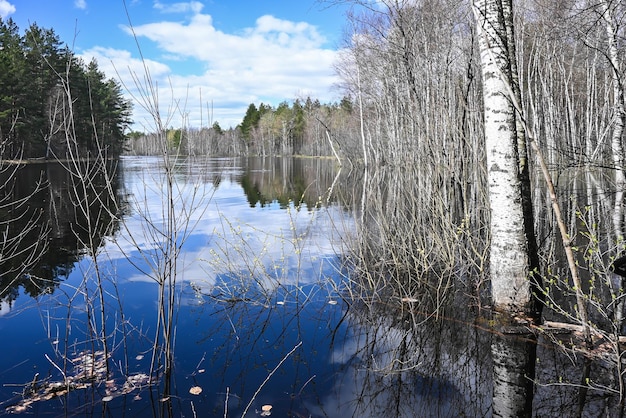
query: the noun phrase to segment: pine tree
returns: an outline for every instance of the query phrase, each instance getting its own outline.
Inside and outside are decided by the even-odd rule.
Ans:
[[[19,155],[26,158],[55,156],[63,158],[68,146],[76,147],[80,156],[94,155],[97,151],[106,150],[109,157],[119,156],[124,149],[125,131],[130,123],[131,109],[130,103],[123,96],[120,84],[113,80],[107,80],[105,74],[99,70],[95,60],[86,65],[64,46],[52,29],[44,29],[32,24],[21,37],[18,27],[11,19],[4,21],[0,18],[0,152],[2,156],[12,158]]]
[[[240,125],[241,132],[244,139],[249,141],[251,137],[251,132],[253,128],[257,126],[260,116],[259,112],[254,103],[251,103],[248,108],[241,124]]]
[[[19,151],[17,146],[18,136],[18,127],[21,123],[20,118],[23,114],[21,92],[23,88],[20,81],[24,79],[25,71],[25,64],[22,49],[22,40],[17,26],[12,19],[4,22],[0,17],[0,141],[2,154],[12,157]]]

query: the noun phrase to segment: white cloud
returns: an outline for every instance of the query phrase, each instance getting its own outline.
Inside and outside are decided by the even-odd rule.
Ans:
[[[132,100],[134,107],[134,118],[137,125],[135,129],[147,131],[154,131],[154,121],[148,108],[153,102],[160,101],[161,105],[168,104],[172,94],[168,94],[169,77],[173,76],[171,70],[166,64],[147,58],[143,60],[133,57],[129,51],[103,47],[95,47],[81,53],[79,56],[87,63],[93,59],[97,61],[99,69],[109,77],[119,80],[128,98]],[[151,82],[159,91],[159,99],[150,101],[151,94],[149,86]],[[166,120],[166,127],[176,121]],[[164,114],[169,113],[167,107],[160,112]]]
[[[218,121],[222,127],[233,127],[240,123],[250,102],[277,105],[282,101],[309,95],[323,102],[337,99],[330,88],[338,82],[332,67],[338,52],[324,47],[325,38],[310,23],[286,21],[269,15],[258,18],[254,26],[240,30],[236,33],[226,33],[216,28],[209,14],[195,14],[186,22],[165,21],[135,26],[133,29],[143,47],[152,80],[158,83],[161,115],[167,122],[167,126],[181,126],[184,122],[192,126],[200,126],[200,120],[206,126],[208,122],[208,108],[212,106],[214,121]],[[116,76],[113,65],[126,85],[136,93],[132,73],[143,83],[143,67],[136,53],[98,47],[83,52],[86,63],[91,55],[97,58],[100,68],[109,76]],[[147,125],[152,118],[136,104],[134,113],[137,123]],[[157,46],[157,55],[145,52],[154,50],[149,42]],[[137,126],[136,129],[149,129],[149,126]],[[184,75],[175,72],[181,68],[185,71]],[[124,28],[130,36],[130,28]]]
[[[330,87],[337,81],[332,68],[337,52],[323,47],[325,40],[315,27],[305,22],[292,22],[267,15],[258,18],[254,27],[244,29],[237,34],[226,33],[214,27],[212,16],[205,14],[195,14],[188,23],[172,22],[160,22],[141,25],[134,28],[136,35],[154,42],[167,58],[184,59],[190,66],[197,62],[198,72],[191,76],[170,76],[175,97],[187,97],[189,106],[194,106],[194,101],[200,105],[199,92],[201,88],[203,100],[212,100],[216,111],[215,118],[224,126],[233,126],[240,122],[248,103],[264,101],[275,105],[280,101],[293,98],[297,95],[311,95],[323,101],[331,100]],[[236,119],[224,121],[220,112],[220,102],[239,102]],[[189,112],[192,125],[198,119],[199,105],[196,112]]]
[[[153,60],[147,59],[142,62],[139,58],[134,58],[129,51],[103,47],[96,47],[85,51],[80,56],[85,62],[89,62],[93,57],[97,60],[99,68],[103,71],[110,77],[118,78],[125,82],[136,76],[143,78],[146,69],[153,78],[159,79],[170,74],[171,70],[167,65]]]
[[[16,9],[14,5],[10,3],[6,0],[0,0],[0,18],[5,18],[11,14],[15,13]]]
[[[158,1],[154,1],[154,8],[164,13],[186,13],[191,12],[195,14],[200,13],[204,6],[202,3],[196,1],[175,3],[171,4],[164,4]]]
[[[75,0],[74,3],[75,7],[79,9],[84,10],[88,7],[87,6],[86,0]]]

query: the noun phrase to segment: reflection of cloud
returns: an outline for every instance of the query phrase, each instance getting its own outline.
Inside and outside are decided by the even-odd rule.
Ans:
[[[11,311],[12,305],[9,303],[5,301],[0,301],[0,317],[1,317],[7,314]]]
[[[319,402],[308,402],[307,407],[313,416],[324,415],[334,418],[349,416],[354,417],[373,417],[458,416],[464,413],[468,416],[485,416],[490,407],[490,384],[483,384],[491,378],[492,368],[489,362],[480,363],[475,356],[458,355],[464,349],[449,343],[449,334],[442,336],[438,331],[432,332],[429,327],[438,327],[430,322],[404,328],[394,324],[393,313],[387,314],[371,307],[367,301],[359,308],[352,307],[346,315],[345,334],[338,335],[328,360],[334,369],[332,376],[333,387],[321,397]],[[473,334],[471,327],[457,327],[454,335],[464,341],[466,337],[463,333]],[[489,357],[488,349],[485,355]]]
[[[83,10],[85,10],[87,7],[86,0],[75,0],[74,4],[76,8]]]
[[[240,185],[224,178],[217,189],[202,180],[193,181],[181,174],[177,179],[176,217],[184,244],[177,260],[178,280],[192,282],[208,292],[225,277],[254,275],[258,285],[268,292],[280,286],[301,285],[319,282],[323,268],[329,268],[327,259],[336,257],[337,225],[347,225],[347,214],[335,207],[312,210],[279,209],[278,204],[262,208],[251,208]],[[162,251],[163,209],[168,204],[164,200],[166,183],[161,176],[149,174],[156,171],[133,166],[134,172],[126,176],[126,191],[131,198],[132,214],[123,220],[125,226],[115,240],[107,244],[106,253],[116,263],[116,269],[124,280],[143,282],[155,282],[147,273],[163,256]],[[138,272],[136,267],[142,268],[144,272]],[[183,233],[186,224],[189,229]],[[137,161],[127,160],[129,164]]]

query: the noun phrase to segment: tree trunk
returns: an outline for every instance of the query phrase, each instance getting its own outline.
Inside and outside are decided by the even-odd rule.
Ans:
[[[512,24],[505,16],[512,15],[510,2],[502,0],[474,0],[473,7],[478,27],[481,64],[483,80],[484,124],[489,189],[491,243],[490,248],[490,269],[492,302],[497,309],[512,313],[517,312],[530,313],[533,309],[533,300],[530,282],[531,260],[528,241],[526,235],[517,137],[514,101],[510,75],[517,67],[511,67],[509,44],[515,41],[507,36],[507,24]]]
[[[619,53],[617,45],[618,41],[618,31],[617,24],[613,16],[612,6],[608,0],[602,1],[602,13],[606,25],[606,29],[608,45],[608,57],[611,69],[613,88],[613,99],[614,119],[611,145],[612,155],[615,172],[616,190],[617,190],[615,202],[614,225],[616,237],[618,242],[624,240],[623,221],[623,190],[626,183],[626,179],[624,171],[624,151],[622,141],[623,132],[626,124],[626,108],[624,96],[624,89],[622,77],[622,66],[619,59]]]
[[[622,66],[619,59],[618,42],[618,24],[613,15],[612,6],[608,0],[604,0],[601,5],[606,29],[608,45],[608,57],[611,68],[613,88],[613,108],[615,112],[611,144],[612,157],[615,171],[615,195],[613,215],[613,226],[616,243],[621,246],[624,239],[624,190],[626,186],[626,179],[624,163],[624,150],[622,142],[622,138],[626,121],[626,110]],[[624,279],[614,275],[610,281],[611,287],[611,292],[614,298],[619,301],[616,305],[614,318],[620,328],[624,321],[624,301],[619,297],[626,283]]]

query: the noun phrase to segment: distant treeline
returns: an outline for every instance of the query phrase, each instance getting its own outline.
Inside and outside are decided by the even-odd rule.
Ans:
[[[86,64],[64,45],[52,29],[43,29],[32,23],[22,36],[12,19],[0,20],[0,154],[3,159],[20,158],[66,158],[69,151],[74,156],[86,157],[104,151],[111,157],[119,155],[123,150],[125,139],[125,130],[130,123],[131,103],[123,97],[120,84],[112,79],[107,79],[94,60]]]
[[[224,129],[216,121],[211,127],[199,128],[171,128],[165,134],[167,145],[183,154],[228,156],[237,155],[267,156],[286,155],[300,155],[331,156],[333,147],[345,153],[355,153],[358,146],[359,122],[353,111],[353,103],[349,97],[345,97],[338,103],[323,104],[318,100],[308,97],[304,99],[296,99],[291,104],[285,101],[276,106],[262,103],[258,105],[250,103],[241,123],[234,128]],[[139,132],[132,132],[127,147],[129,153],[136,155],[152,155],[161,153],[162,141],[158,141],[157,134],[146,134]]]

